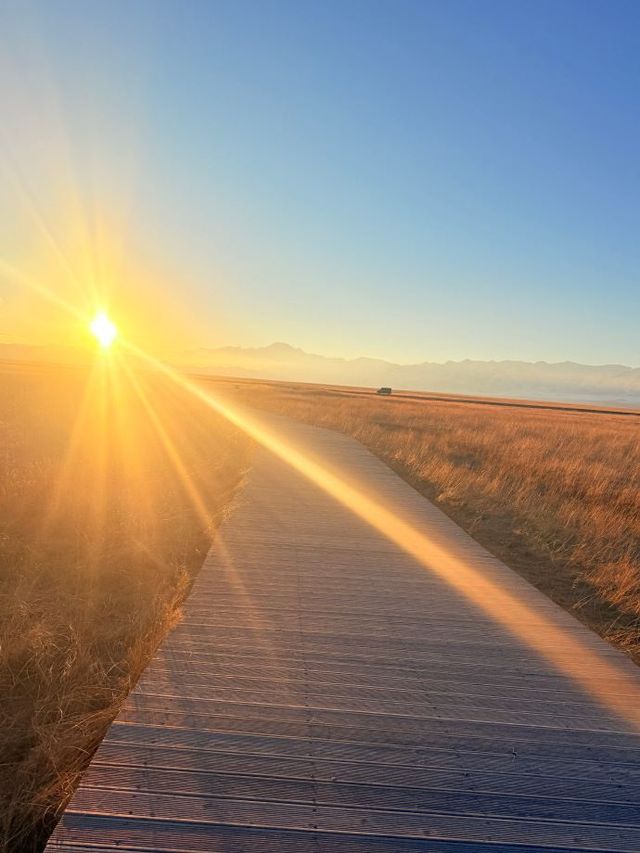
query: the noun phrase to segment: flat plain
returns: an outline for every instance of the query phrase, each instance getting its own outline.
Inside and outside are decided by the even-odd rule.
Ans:
[[[183,602],[251,461],[252,444],[240,431],[174,384],[149,374],[5,364],[2,370],[0,551],[2,611],[0,618],[0,685],[4,698],[0,748],[5,759],[0,782],[3,851],[39,851],[109,726],[167,633],[180,622]],[[495,555],[548,596],[635,659],[639,658],[640,576],[640,419],[635,412],[596,411],[577,406],[406,395],[378,396],[369,390],[255,381],[202,379],[202,387],[222,398],[344,433],[358,440]],[[283,516],[280,531],[293,529]]]

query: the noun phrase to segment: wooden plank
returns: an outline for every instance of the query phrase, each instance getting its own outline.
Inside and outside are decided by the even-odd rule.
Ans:
[[[190,823],[292,830],[313,830],[319,833],[344,832],[380,835],[395,838],[474,841],[480,844],[502,844],[515,843],[524,838],[535,844],[583,850],[588,844],[592,850],[637,853],[637,841],[640,829],[618,825],[556,820],[514,819],[504,816],[497,819],[487,814],[478,816],[470,812],[449,815],[431,812],[397,811],[386,809],[354,806],[349,808],[322,804],[315,798],[292,803],[278,801],[244,799],[163,793],[144,791],[133,792],[81,786],[76,794],[76,808],[85,814],[108,815],[126,818],[132,810],[138,818],[153,819],[162,816],[163,821],[181,824]],[[264,788],[267,795],[269,785],[265,780]]]
[[[308,757],[316,753],[325,758],[381,765],[426,766],[438,767],[442,769],[467,767],[471,761],[475,769],[499,772],[518,772],[524,774],[562,776],[566,778],[603,779],[624,784],[640,784],[640,769],[638,765],[618,764],[580,759],[515,754],[469,753],[447,750],[431,750],[426,747],[406,747],[338,741],[315,741],[309,737],[294,738],[231,733],[189,728],[155,727],[116,723],[110,731],[110,742],[140,745],[208,750],[223,750],[227,752],[259,754],[290,757]]]
[[[55,839],[53,848],[59,853],[102,853],[106,850],[131,851],[138,853],[192,853],[199,850],[208,853],[295,853],[308,850],[318,853],[428,853],[531,853],[549,853],[549,846],[526,844],[479,845],[475,842],[421,840],[375,835],[304,830],[277,830],[261,827],[176,823],[155,819],[151,820],[72,814],[67,817],[66,840]],[[568,853],[568,848],[554,847],[555,853]],[[588,853],[574,846],[571,853]]]
[[[85,787],[90,789],[173,794],[177,791],[184,795],[210,796],[213,791],[217,797],[294,803],[307,802],[315,798],[317,804],[391,810],[462,814],[499,817],[520,817],[528,819],[541,819],[640,826],[640,811],[636,804],[611,803],[574,799],[567,800],[533,795],[477,793],[377,784],[283,778],[255,775],[208,772],[193,770],[187,774],[182,771],[134,767],[118,768],[111,765],[95,764],[85,780]]]
[[[473,770],[447,770],[429,767],[372,765],[346,761],[333,761],[316,755],[308,758],[296,758],[225,752],[166,748],[153,748],[105,743],[98,758],[94,761],[86,777],[86,783],[90,784],[94,767],[98,773],[103,763],[109,767],[111,773],[121,769],[126,773],[132,768],[141,767],[168,770],[201,771],[296,779],[313,779],[321,781],[359,783],[400,786],[452,791],[486,793],[503,793],[524,796],[535,796],[630,804],[640,803],[640,787],[607,782],[604,778],[596,781],[522,775],[517,773]]]
[[[448,750],[456,752],[484,752],[507,755],[513,764],[516,756],[541,756],[638,765],[640,760],[637,750],[613,749],[600,744],[578,745],[524,740],[436,733],[426,728],[414,731],[405,731],[392,728],[379,728],[309,723],[302,719],[295,722],[253,717],[242,717],[217,714],[183,712],[175,709],[166,711],[147,708],[142,711],[124,710],[120,716],[120,721],[156,727],[223,732],[238,732],[286,737],[310,738],[320,743],[346,741],[370,745],[400,745],[429,750]]]
[[[235,512],[222,527],[185,608],[185,619],[166,641],[115,721],[47,847],[47,851],[206,851],[210,853],[409,853],[422,852],[640,851],[640,734],[507,630],[471,605],[465,597],[268,452],[260,451]],[[592,670],[603,673],[604,698],[611,664],[640,682],[631,663],[501,564],[356,442],[335,433],[274,419],[283,436],[354,483],[527,604],[599,657]]]

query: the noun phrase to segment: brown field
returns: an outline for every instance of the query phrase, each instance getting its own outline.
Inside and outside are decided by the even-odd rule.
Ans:
[[[246,403],[350,434],[362,442],[502,560],[602,635],[640,661],[640,418],[631,414],[579,411],[575,407],[497,406],[493,402],[448,401],[406,397],[379,397],[374,394],[327,387],[237,380],[218,382],[218,387]]]
[[[141,375],[132,381],[101,368],[90,374],[75,369],[5,366],[0,372],[0,688],[2,715],[0,729],[0,849],[14,853],[41,850],[50,829],[118,708],[166,632],[179,617],[181,603],[207,551],[213,528],[227,507],[249,461],[250,445],[227,422],[167,383]]]
[[[0,849],[13,853],[39,851],[104,732],[164,635],[180,616],[180,606],[210,544],[213,529],[223,515],[250,460],[251,444],[224,420],[171,383],[148,375],[56,368],[6,366],[0,369],[0,690],[3,696],[0,735]],[[500,558],[601,634],[640,661],[640,417],[619,414],[413,397],[382,398],[357,390],[236,380],[204,383],[246,403],[348,433],[364,443]]]

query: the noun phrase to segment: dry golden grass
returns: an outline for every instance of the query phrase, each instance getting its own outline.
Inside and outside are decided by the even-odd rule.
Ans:
[[[501,559],[604,636],[640,660],[640,417],[504,407],[353,394],[306,386],[243,382],[235,384],[235,393],[245,402],[350,434],[371,449]]]
[[[0,849],[17,853],[40,850],[57,816],[113,717],[163,636],[179,617],[180,605],[209,547],[212,526],[220,519],[248,463],[249,443],[226,422],[166,382],[142,376],[132,380],[100,370],[90,376],[78,370],[22,367],[0,371],[1,412],[0,417],[0,693],[2,697],[0,728]]]

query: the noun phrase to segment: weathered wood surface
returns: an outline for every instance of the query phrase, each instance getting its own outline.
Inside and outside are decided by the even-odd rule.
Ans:
[[[51,851],[206,851],[210,853],[378,853],[502,851],[640,851],[640,736],[523,643],[340,504],[265,450],[260,450],[246,485],[205,564],[185,608],[184,622],[168,637],[105,738],[47,849]],[[343,472],[439,542],[490,575],[602,657],[638,677],[628,661],[501,564],[359,444],[336,433],[276,420],[277,430],[338,471]]]

